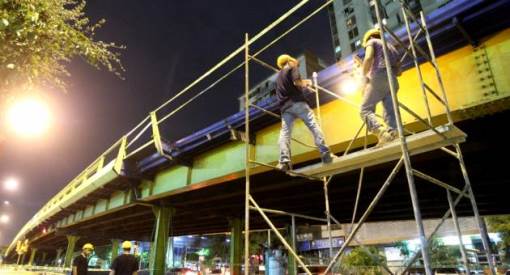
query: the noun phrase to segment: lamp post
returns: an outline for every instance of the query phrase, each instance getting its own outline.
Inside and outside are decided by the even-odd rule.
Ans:
[[[33,97],[28,97],[26,98],[20,98],[15,100],[8,106],[6,114],[6,123],[9,129],[18,136],[29,137],[38,136],[45,132],[49,128],[50,122],[50,113],[47,106],[43,101]]]

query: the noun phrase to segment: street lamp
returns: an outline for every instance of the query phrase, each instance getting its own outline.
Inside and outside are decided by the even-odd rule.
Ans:
[[[14,178],[8,178],[8,179],[4,181],[4,188],[9,191],[16,191],[18,188],[18,181]],[[6,204],[5,201],[4,204]],[[9,202],[6,203],[9,204]]]
[[[0,216],[0,222],[4,224],[6,224],[10,221],[10,217],[8,215],[4,214],[3,214],[1,215]]]
[[[50,117],[50,113],[46,105],[40,100],[33,98],[24,98],[16,101],[8,108],[7,115],[7,123],[11,129],[17,134],[23,136],[29,136],[40,135],[49,127]]]

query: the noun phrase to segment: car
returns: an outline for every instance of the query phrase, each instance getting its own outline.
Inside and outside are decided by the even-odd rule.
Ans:
[[[199,272],[193,270],[189,268],[183,267],[176,267],[178,268],[173,268],[169,271],[168,275],[199,275]]]

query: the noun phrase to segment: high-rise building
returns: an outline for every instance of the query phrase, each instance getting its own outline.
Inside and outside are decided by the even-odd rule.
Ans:
[[[374,0],[335,0],[328,10],[330,22],[335,57],[337,61],[361,48],[361,40],[365,32],[374,27],[377,22],[374,3]],[[388,27],[393,30],[404,24],[400,10],[398,0],[379,0],[382,8],[382,14]],[[411,9],[416,13],[422,10],[427,14],[453,0],[405,0]]]

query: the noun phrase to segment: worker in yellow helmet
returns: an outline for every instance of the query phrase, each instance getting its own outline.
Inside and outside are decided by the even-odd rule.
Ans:
[[[399,53],[391,43],[387,43],[388,52],[393,75],[389,81],[388,78],[381,37],[381,32],[378,28],[374,28],[367,31],[363,37],[362,46],[365,47],[365,55],[362,64],[362,74],[366,83],[360,113],[361,118],[366,122],[368,130],[377,136],[379,141],[377,145],[382,145],[395,139],[398,135],[397,133],[396,116],[393,104],[389,84],[391,80],[396,92],[399,87],[397,77],[400,72]],[[381,101],[384,111],[383,116],[386,128],[381,125],[377,119],[375,113],[376,105]]]
[[[305,92],[312,83],[311,80],[302,78],[299,72],[299,61],[287,54],[282,54],[277,59],[277,65],[280,70],[277,75],[276,82],[276,93],[280,108],[282,124],[279,140],[280,154],[278,168],[283,171],[288,171],[292,169],[290,147],[291,135],[294,122],[297,118],[301,119],[311,132],[314,138],[315,144],[319,149],[323,163],[330,163],[335,156],[330,153],[330,150],[326,144],[321,128],[317,122],[314,114],[307,102]]]
[[[73,259],[72,268],[72,275],[87,275],[88,271],[88,263],[89,257],[92,253],[94,251],[94,247],[91,243],[87,243],[83,245],[81,254],[77,256]]]
[[[130,241],[124,241],[122,244],[123,253],[114,259],[111,265],[110,271],[110,275],[138,275],[138,269],[139,265],[138,260],[135,256],[130,253],[131,251],[132,245]]]

